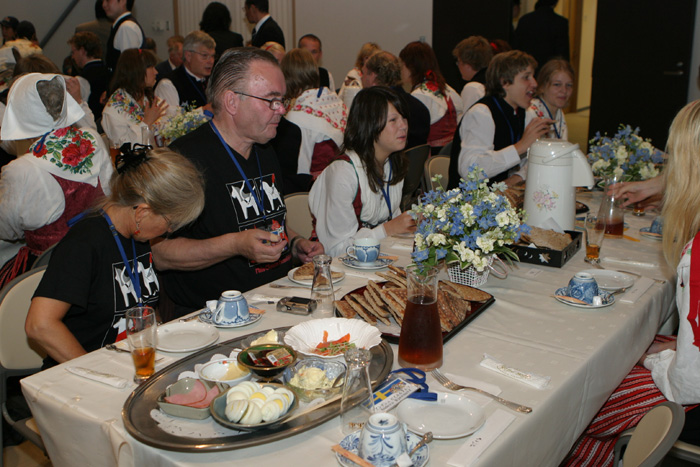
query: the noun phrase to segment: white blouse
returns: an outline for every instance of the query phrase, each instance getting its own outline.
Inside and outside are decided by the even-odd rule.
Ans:
[[[124,100],[113,101],[112,96],[103,110],[102,121],[102,126],[111,143],[121,145],[126,142],[135,143],[141,143],[143,139],[142,129],[149,127],[143,120],[143,109],[139,103],[128,93],[123,89],[118,89],[113,95],[120,93],[124,95]]]
[[[386,234],[383,224],[389,217],[389,209],[381,191],[376,193],[370,190],[365,169],[358,155],[352,151],[345,152],[354,164],[342,160],[338,160],[329,165],[316,180],[309,194],[309,202],[310,210],[316,220],[316,232],[328,255],[337,256],[345,254],[347,247],[351,245],[354,238],[385,238]],[[392,219],[401,214],[400,204],[402,195],[403,181],[395,185],[390,185],[388,192],[392,208]],[[377,226],[373,228],[359,228],[353,205],[358,190],[358,179],[361,192],[362,208],[360,217],[363,222]],[[387,179],[390,167],[388,159],[383,169]]]

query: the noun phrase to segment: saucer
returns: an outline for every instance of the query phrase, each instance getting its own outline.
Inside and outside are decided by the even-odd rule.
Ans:
[[[375,261],[371,263],[365,263],[361,262],[356,259],[349,256],[344,256],[339,258],[342,264],[351,268],[360,269],[371,270],[375,270],[385,268],[394,263],[396,261],[393,259],[389,259],[380,257]]]
[[[649,238],[660,241],[662,240],[662,234],[655,233],[650,231],[650,227],[644,227],[640,228],[640,235]]]
[[[619,271],[611,270],[592,269],[590,270],[581,271],[591,274],[597,282],[599,288],[609,292],[613,292],[624,289],[628,289],[634,285],[635,278],[631,275],[620,272]]]
[[[202,314],[199,315],[199,319],[201,322],[215,326],[218,328],[236,328],[246,326],[254,323],[258,321],[262,318],[263,314],[254,313],[250,313],[247,319],[236,323],[228,324],[216,324],[208,317]]]
[[[567,300],[561,297],[569,297],[568,287],[563,287],[556,290],[554,296],[555,299],[560,302],[566,304],[570,306],[588,309],[594,309],[606,307],[611,305],[615,303],[615,298],[613,294],[609,292],[603,290],[599,290],[599,294],[602,300],[602,305],[583,304]]]
[[[339,444],[343,448],[354,454],[358,454],[359,441],[361,430],[359,430],[345,437]],[[426,465],[429,459],[429,449],[428,445],[423,445],[411,458],[414,467],[422,467]],[[409,431],[406,434],[407,444],[407,448],[409,452],[423,437]],[[358,464],[336,453],[336,457],[339,463],[345,467],[357,467]]]
[[[421,435],[432,431],[434,439],[451,439],[464,437],[470,435],[482,427],[485,422],[485,416],[483,408],[475,402],[461,394],[443,393],[439,391],[437,401],[428,401],[408,398],[403,400],[398,406],[397,415],[401,421],[408,425],[408,429]]]

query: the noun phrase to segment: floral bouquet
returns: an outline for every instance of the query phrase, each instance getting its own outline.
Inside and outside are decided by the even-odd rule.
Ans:
[[[423,269],[436,266],[442,260],[451,263],[458,262],[462,270],[471,266],[481,273],[488,266],[493,255],[503,253],[508,258],[518,260],[517,255],[507,246],[517,241],[522,233],[529,233],[529,227],[521,221],[524,211],[514,209],[505,196],[499,194],[507,189],[504,183],[495,183],[490,189],[484,171],[476,165],[472,165],[466,179],[461,181],[459,187],[445,192],[440,187],[423,195],[418,204],[413,206],[412,213],[419,221],[415,237],[415,250],[412,254],[413,261]]]
[[[164,121],[159,127],[157,133],[164,141],[164,145],[167,145],[174,141],[178,138],[187,134],[209,121],[212,118],[200,110],[189,106],[183,106],[179,112],[174,116]]]
[[[605,178],[616,176],[624,181],[642,181],[657,176],[663,163],[663,153],[652,145],[650,141],[639,136],[639,128],[633,129],[628,125],[621,124],[617,133],[612,138],[606,135],[602,137],[599,132],[590,141],[588,160],[595,176]]]

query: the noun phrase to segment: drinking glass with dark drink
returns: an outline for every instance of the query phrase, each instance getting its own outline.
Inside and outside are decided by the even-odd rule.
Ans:
[[[421,269],[414,265],[406,267],[407,277],[407,303],[399,340],[398,360],[400,365],[404,367],[414,367],[427,371],[438,368],[442,365],[443,351],[442,333],[437,304],[437,280],[438,268],[431,268]]]
[[[616,196],[614,191],[612,190],[612,186],[622,181],[622,176],[614,175],[606,178],[605,189],[605,196],[598,212],[598,221],[600,226],[604,221],[604,227],[605,235],[612,238],[622,238],[624,230],[624,210],[622,207],[622,197]]]
[[[585,220],[586,242],[586,254],[585,261],[591,263],[598,263],[600,259],[600,248],[602,244],[606,229],[606,219],[589,212],[586,216]]]
[[[143,382],[155,373],[155,358],[157,338],[157,323],[155,311],[152,307],[140,306],[127,310],[126,315],[126,327],[127,339],[134,363],[135,367],[135,372],[134,381],[139,384]]]

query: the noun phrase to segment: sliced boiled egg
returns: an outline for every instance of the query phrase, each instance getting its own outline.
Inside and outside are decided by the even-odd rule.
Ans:
[[[268,401],[261,409],[261,413],[263,421],[270,422],[278,419],[282,413],[281,409],[277,403],[275,403],[279,401]]]
[[[238,423],[247,411],[249,404],[248,400],[235,400],[226,405],[225,413],[226,417],[233,423]]]
[[[248,425],[259,424],[262,420],[262,413],[260,407],[255,403],[249,403],[246,411],[242,418],[240,419],[240,423]]]

